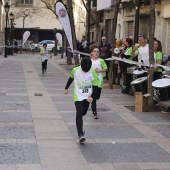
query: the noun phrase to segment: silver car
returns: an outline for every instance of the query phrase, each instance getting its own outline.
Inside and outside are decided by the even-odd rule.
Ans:
[[[47,45],[47,49],[51,51],[54,51],[55,43],[55,41],[51,40],[44,40],[42,41],[38,44],[38,48],[41,49],[42,48],[44,43],[48,44]]]

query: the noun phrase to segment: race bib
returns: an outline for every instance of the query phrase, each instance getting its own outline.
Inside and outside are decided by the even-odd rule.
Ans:
[[[80,95],[87,95],[85,96],[90,95],[92,94],[92,87],[90,86],[82,86],[80,87],[79,87],[78,91]]]

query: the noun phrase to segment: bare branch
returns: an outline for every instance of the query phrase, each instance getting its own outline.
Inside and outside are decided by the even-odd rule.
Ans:
[[[94,18],[91,14],[84,1],[85,0],[82,0],[84,6],[88,14],[90,14],[90,16],[93,22],[98,26],[101,26],[99,24]]]
[[[43,0],[40,0],[46,5],[47,9],[51,10],[55,15],[57,17],[58,19],[58,17],[55,11],[50,8],[47,3]]]

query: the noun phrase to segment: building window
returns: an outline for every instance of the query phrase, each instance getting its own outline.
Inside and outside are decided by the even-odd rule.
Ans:
[[[32,7],[33,5],[33,0],[19,0],[17,1],[16,2],[16,6],[19,7]]]
[[[21,0],[21,4],[33,4],[33,0]]]
[[[135,35],[134,34],[134,22],[132,21],[128,21],[128,37],[131,36]]]

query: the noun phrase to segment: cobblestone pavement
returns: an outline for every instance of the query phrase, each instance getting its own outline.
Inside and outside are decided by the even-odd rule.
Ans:
[[[75,120],[75,108],[73,100],[73,85],[70,87],[68,96],[62,93],[70,73],[71,66],[66,65],[66,57],[62,58],[58,56],[49,59],[47,73],[42,76],[41,69],[40,56],[37,54],[19,54],[6,58],[0,57],[0,152],[0,170],[139,170],[143,169],[152,170],[170,170],[170,114],[165,114],[158,112],[146,112],[140,113],[134,112],[134,97],[120,93],[120,89],[116,87],[112,90],[105,88],[103,89],[101,98],[98,102],[98,108],[99,120],[94,120],[90,109],[84,119],[84,128],[87,140],[85,144],[79,144],[76,131]],[[105,87],[107,86],[107,82],[105,82]]]

